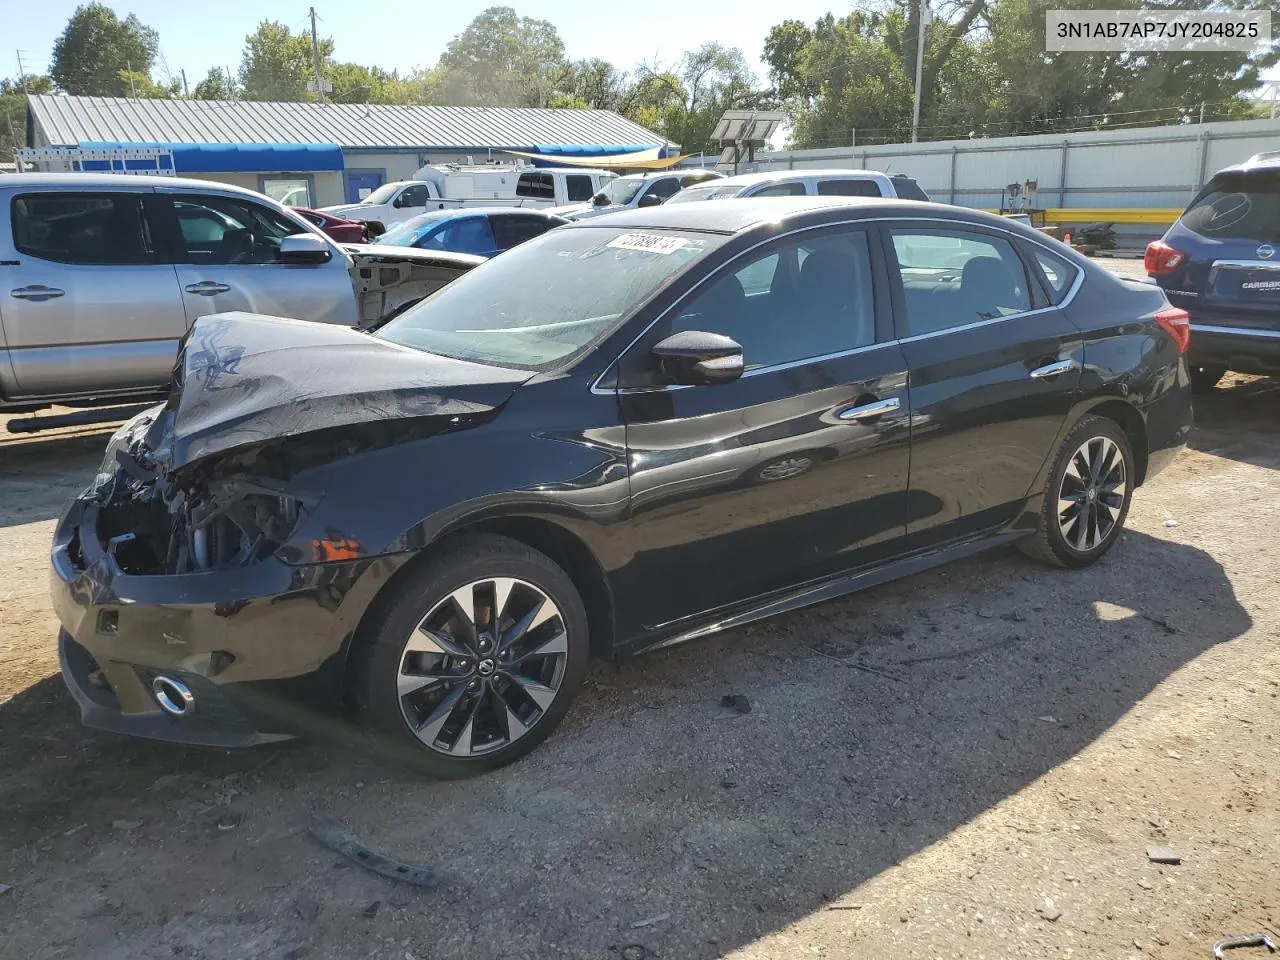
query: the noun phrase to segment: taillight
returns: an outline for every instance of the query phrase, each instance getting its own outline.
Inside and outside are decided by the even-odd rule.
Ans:
[[[1171,273],[1184,264],[1186,260],[1186,254],[1161,240],[1157,240],[1147,246],[1144,257],[1144,268],[1149,275],[1161,275]]]
[[[1191,334],[1188,311],[1172,307],[1155,313],[1154,319],[1161,327],[1174,341],[1180,354],[1185,354],[1188,350]]]

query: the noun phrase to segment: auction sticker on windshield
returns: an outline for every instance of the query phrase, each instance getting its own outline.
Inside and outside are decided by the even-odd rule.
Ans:
[[[667,236],[655,234],[630,233],[619,235],[605,245],[610,248],[655,253],[667,255],[688,246],[689,242],[687,238]]]

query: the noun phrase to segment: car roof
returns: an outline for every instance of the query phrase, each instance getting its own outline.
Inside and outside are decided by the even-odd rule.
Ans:
[[[805,168],[764,171],[737,175],[714,181],[718,186],[735,185],[747,186],[760,183],[802,179],[818,176],[833,178],[868,178],[888,177],[882,171],[842,168]]]
[[[981,211],[947,205],[889,198],[834,197],[792,197],[728,199],[686,204],[668,204],[619,212],[574,222],[564,229],[621,228],[670,229],[734,234],[761,224],[803,219],[810,225],[867,217],[929,218],[966,221],[981,225],[993,225],[1023,234],[1029,229]]]
[[[0,188],[30,187],[88,189],[107,187],[118,188],[140,187],[145,190],[153,187],[187,189],[205,192],[242,195],[261,200],[263,195],[255,191],[225,183],[191,178],[162,176],[80,172],[65,173],[28,173],[0,174]]]
[[[1272,172],[1280,169],[1280,150],[1256,154],[1242,163],[1232,165],[1218,170],[1215,175],[1227,173]]]

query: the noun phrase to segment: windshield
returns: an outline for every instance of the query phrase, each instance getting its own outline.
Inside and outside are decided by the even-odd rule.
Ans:
[[[610,205],[627,205],[643,187],[646,181],[641,177],[621,177],[613,180],[603,187],[595,196],[596,198],[605,197]]]
[[[446,356],[487,364],[537,370],[549,367],[581,351],[611,331],[625,317],[683,269],[726,240],[723,236],[689,232],[603,228],[579,228],[553,231],[517,247],[476,268],[381,328],[376,335],[391,342]]]
[[[714,199],[723,199],[736,196],[744,188],[739,184],[725,185],[718,181],[686,188],[678,192],[667,201],[668,204],[690,202]]]
[[[1280,240],[1280,171],[1253,171],[1217,174],[1182,215],[1181,222],[1187,228],[1206,237],[1217,239],[1240,239],[1258,242],[1272,242]]]
[[[400,185],[396,183],[390,183],[379,187],[363,199],[360,203],[365,204],[381,204],[389,202],[399,187]]]
[[[452,214],[443,217],[431,214],[417,216],[394,226],[371,242],[377,244],[412,247],[424,237],[433,227]]]

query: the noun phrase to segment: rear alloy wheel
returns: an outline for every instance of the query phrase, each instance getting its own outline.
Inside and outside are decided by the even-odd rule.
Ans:
[[[505,765],[530,751],[549,734],[565,713],[585,673],[588,647],[586,618],[582,603],[568,576],[546,556],[508,538],[484,535],[451,544],[403,581],[370,627],[354,681],[367,721],[398,744],[413,747],[403,759],[428,775],[446,778],[467,776]]]
[[[1226,367],[1214,365],[1189,365],[1189,373],[1192,389],[1197,392],[1207,392],[1216,387],[1227,371]]]
[[[1093,563],[1106,553],[1118,538],[1130,506],[1134,482],[1133,455],[1125,433],[1112,420],[1091,416],[1084,419],[1068,436],[1059,453],[1045,491],[1040,532],[1019,542],[1020,548],[1030,555],[1057,566],[1082,567]]]

